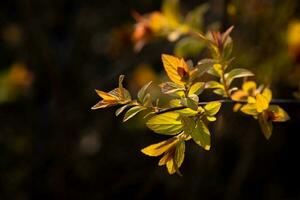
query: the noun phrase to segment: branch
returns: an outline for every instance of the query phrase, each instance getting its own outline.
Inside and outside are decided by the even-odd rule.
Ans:
[[[198,106],[205,105],[211,102],[216,102],[232,104],[235,103],[247,103],[247,100],[241,100],[237,101],[229,99],[222,99],[218,100],[213,100],[209,102],[200,102],[199,101]],[[271,100],[270,104],[300,104],[300,100],[292,99],[275,99]],[[177,106],[179,107],[165,108],[160,110],[154,113],[156,114],[160,114],[172,111],[180,110],[188,107],[185,106]]]

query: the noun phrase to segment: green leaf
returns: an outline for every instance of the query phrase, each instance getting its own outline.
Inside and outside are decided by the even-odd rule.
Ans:
[[[210,102],[204,106],[205,111],[206,115],[210,116],[214,116],[220,109],[221,105],[221,103],[216,101],[214,102]]]
[[[198,95],[202,92],[205,86],[205,83],[203,82],[197,82],[193,84],[190,88],[188,94],[189,95],[193,94]]]
[[[193,37],[184,37],[176,43],[174,51],[176,56],[183,57],[187,57],[199,55],[201,52],[205,47],[205,43]]]
[[[264,113],[262,113],[258,115],[258,121],[261,129],[264,135],[267,140],[271,137],[273,128],[272,121],[267,119],[267,115]]]
[[[202,120],[198,120],[196,127],[192,132],[191,135],[192,138],[195,142],[196,143],[202,147],[206,150],[210,150],[211,145],[211,141],[209,129],[206,126]]]
[[[200,76],[204,74],[204,73],[210,71],[208,70],[212,69],[213,66],[215,62],[213,59],[203,59],[199,61],[195,67],[198,69],[198,76]]]
[[[139,91],[137,95],[139,100],[143,103],[144,98],[146,94],[146,91],[151,84],[152,82],[151,80],[150,82],[143,86]]]
[[[186,97],[188,98],[183,98],[181,99],[181,103],[182,105],[192,109],[196,111],[198,108],[198,101],[194,101],[197,100],[190,97]]]
[[[224,89],[224,86],[220,83],[216,81],[208,81],[207,83],[206,81],[205,88],[210,89]]]
[[[189,117],[190,116],[194,116],[198,114],[198,111],[193,110],[189,108],[183,108],[185,109],[181,109],[174,112],[176,112],[180,114],[182,116]]]
[[[174,112],[169,112],[161,114],[151,117],[146,124],[148,128],[157,133],[167,135],[175,135],[181,132],[183,128],[183,127],[180,116],[178,113]]]
[[[120,115],[125,109],[130,107],[131,106],[133,105],[128,104],[126,105],[125,105],[117,109],[115,113],[116,116]]]
[[[234,79],[239,78],[253,76],[255,75],[250,71],[246,69],[241,68],[237,68],[235,69],[234,69],[224,75],[227,82],[228,87],[232,82]]]
[[[183,129],[185,133],[190,134],[193,132],[196,126],[196,123],[194,119],[192,118],[186,117],[182,117]]]
[[[191,27],[197,30],[203,30],[204,20],[204,14],[208,11],[209,7],[208,4],[202,4],[191,11],[186,15],[185,22]]]
[[[186,90],[182,86],[172,82],[167,82],[163,83],[159,85],[161,89],[162,93],[170,95],[177,97],[179,97],[184,95],[184,92],[182,91]]]
[[[176,171],[180,176],[181,174],[180,172],[179,169],[182,164],[184,160],[185,152],[185,141],[183,140],[179,142],[176,146],[176,148],[174,158],[174,163]]]
[[[147,109],[147,108],[140,106],[135,106],[133,107],[126,112],[124,117],[123,122],[125,122],[136,115],[137,114],[143,110]]]

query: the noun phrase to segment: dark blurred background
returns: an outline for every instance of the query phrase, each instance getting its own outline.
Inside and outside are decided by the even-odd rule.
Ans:
[[[119,0],[102,1],[98,0],[1,0],[0,7],[0,179],[0,199],[122,199],[300,199],[299,182],[300,177],[298,152],[300,109],[299,104],[286,104],[280,105],[289,113],[291,120],[286,123],[275,124],[273,134],[269,141],[265,140],[255,120],[233,112],[231,105],[225,105],[218,116],[219,120],[211,125],[212,139],[212,150],[208,152],[191,143],[187,146],[185,162],[182,167],[183,177],[168,175],[165,168],[157,166],[158,159],[145,156],[140,152],[141,148],[167,138],[154,134],[145,128],[144,121],[138,117],[124,124],[121,119],[114,116],[114,108],[94,111],[89,110],[99,99],[94,91],[95,88],[107,91],[116,87],[119,74],[126,74],[125,84],[133,94],[145,83],[153,79],[157,85],[162,79],[162,65],[160,61],[160,53],[172,53],[174,44],[162,39],[146,44],[139,53],[135,52],[128,36],[135,22],[132,16],[133,9],[142,14],[160,9],[161,1]],[[183,14],[203,3],[208,3],[209,8],[204,17],[205,24],[218,23],[221,30],[232,25],[236,26],[233,33],[235,62],[237,66],[249,68],[257,74],[257,80],[262,83],[271,85],[275,98],[294,98],[293,93],[297,92],[300,79],[300,3],[296,0],[279,1],[275,0],[215,0],[209,1],[191,0],[181,2],[181,10]]]

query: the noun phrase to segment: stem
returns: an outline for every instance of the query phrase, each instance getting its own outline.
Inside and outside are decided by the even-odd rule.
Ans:
[[[227,97],[231,97],[230,96],[228,88],[225,77],[224,71],[225,69],[224,70],[224,66],[225,65],[221,64],[222,68],[222,76],[221,77],[223,81],[222,80],[223,83],[225,92]]]
[[[230,104],[235,103],[247,103],[247,100],[241,100],[237,101],[229,99],[218,99],[220,100],[215,100],[208,102],[200,102],[199,101],[198,106],[205,105],[209,103],[215,101],[213,102],[228,103]],[[300,104],[300,100],[292,99],[275,99],[271,100],[270,104]],[[173,111],[180,110],[189,107],[183,106],[179,106],[177,107],[167,108],[159,110],[160,111],[155,112],[155,114],[160,114]]]

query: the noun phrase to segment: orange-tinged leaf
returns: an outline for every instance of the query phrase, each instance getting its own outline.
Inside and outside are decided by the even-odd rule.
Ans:
[[[142,149],[141,152],[149,156],[159,156],[169,150],[179,141],[178,138],[174,137],[167,140],[154,144],[151,145]]]
[[[116,100],[119,98],[113,95],[102,91],[96,90],[95,90],[98,95],[102,98],[104,99],[102,100],[107,100],[108,101],[112,100]]]
[[[270,105],[268,109],[269,112],[270,110],[272,114],[271,115],[271,120],[274,122],[284,122],[290,119],[290,118],[286,111],[281,108],[280,106],[274,105]]]
[[[159,161],[158,165],[161,166],[165,165],[171,158],[172,160],[171,154],[167,153],[165,153],[161,159]]]
[[[162,54],[162,60],[164,68],[169,78],[174,82],[180,85],[184,85],[185,81],[184,80],[184,75],[189,73],[189,69],[187,64],[184,60],[174,56],[165,54]],[[179,68],[181,69],[178,69]]]
[[[235,101],[245,100],[243,99],[247,98],[247,93],[243,92],[245,91],[239,90],[237,91],[236,91],[231,95],[231,99]]]

